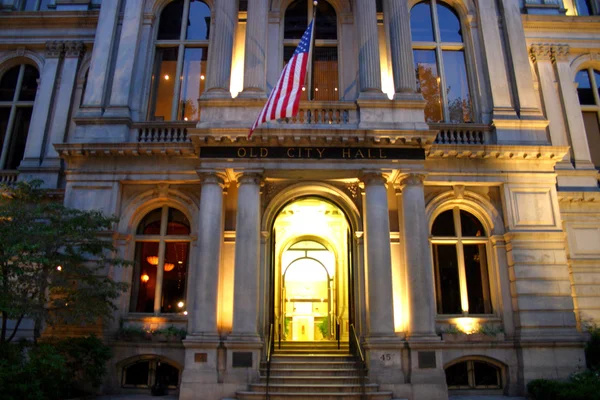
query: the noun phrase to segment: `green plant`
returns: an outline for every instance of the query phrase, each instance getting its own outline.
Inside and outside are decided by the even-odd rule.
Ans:
[[[590,338],[586,344],[585,350],[586,360],[587,367],[594,370],[600,370],[600,328],[596,323],[587,328],[590,334]]]
[[[318,324],[318,328],[324,338],[328,338],[330,334],[329,329],[330,323],[329,316],[327,316]]]
[[[600,392],[600,377],[598,373],[590,370],[572,375],[568,381],[560,381],[541,379],[531,381],[527,386],[528,392],[533,400],[594,400],[599,398],[598,395]]]
[[[441,329],[442,334],[443,333],[452,334],[458,334],[462,333],[462,332],[458,330],[457,326],[451,324],[447,326],[449,327],[445,327]]]
[[[498,334],[503,332],[503,331],[502,327],[497,326],[488,324],[482,324],[477,327],[476,333],[480,333],[488,336],[492,336],[494,337]]]
[[[76,385],[80,388],[84,390],[88,383],[92,388],[97,388],[102,384],[103,378],[106,372],[106,364],[112,356],[111,348],[107,346],[96,336],[93,335],[88,337],[73,338],[61,341],[57,343],[58,350],[66,357],[67,367],[71,371],[71,379],[75,381]]]
[[[158,330],[152,332],[153,335],[163,335],[167,337],[168,338],[173,337],[177,337],[182,339],[186,337],[187,333],[187,331],[186,330],[182,328],[178,328],[172,325],[168,327]]]

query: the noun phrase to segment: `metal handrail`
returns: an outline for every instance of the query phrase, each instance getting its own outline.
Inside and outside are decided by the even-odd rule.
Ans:
[[[266,364],[267,368],[266,389],[266,399],[268,400],[270,398],[269,391],[270,372],[271,366],[271,356],[274,349],[274,336],[273,338],[274,331],[273,333],[274,326],[272,323],[270,326],[269,336],[267,344]]]
[[[357,365],[357,369],[360,371],[361,395],[361,400],[367,400],[366,387],[365,383],[367,372],[367,368],[365,358],[358,339],[355,328],[352,323],[350,326],[350,342],[349,344],[350,350],[354,356]]]

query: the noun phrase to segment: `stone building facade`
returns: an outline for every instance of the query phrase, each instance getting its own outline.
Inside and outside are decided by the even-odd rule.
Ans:
[[[538,378],[564,378],[584,365],[585,327],[600,321],[600,91],[600,1],[588,0],[320,0],[317,8],[316,39],[299,116],[264,124],[248,139],[248,132],[312,15],[312,0],[0,0],[0,181],[41,178],[47,188],[64,190],[64,204],[81,209],[99,209],[120,219],[113,233],[122,257],[135,261],[133,268],[107,271],[113,279],[130,283],[130,290],[119,299],[114,322],[101,328],[115,352],[103,390],[108,393],[147,391],[160,371],[181,399],[231,397],[257,379],[270,336],[286,341],[350,340],[355,330],[366,354],[370,380],[400,399],[446,399],[449,392],[522,394],[528,381]],[[136,326],[151,331],[171,326],[188,330],[183,342],[124,341],[119,333]]]

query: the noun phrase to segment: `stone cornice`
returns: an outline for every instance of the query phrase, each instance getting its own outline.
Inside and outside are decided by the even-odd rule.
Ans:
[[[7,13],[0,13],[0,25],[4,28],[10,27],[15,28],[31,29],[32,25],[38,28],[57,27],[63,28],[72,27],[95,27],[98,21],[99,11],[54,11],[32,12],[19,12],[15,11]]]
[[[173,156],[196,157],[196,153],[194,148],[191,143],[94,143],[84,144],[58,144],[54,145],[56,150],[63,159],[68,159],[76,157],[87,157],[142,156]]]
[[[582,32],[591,33],[595,32],[600,33],[600,16],[588,16],[584,17],[574,16],[548,15],[542,15],[524,14],[522,17],[524,30],[526,31],[549,30],[553,32],[561,31],[570,32]]]
[[[426,151],[427,160],[440,159],[493,159],[526,162],[547,162],[556,163],[562,160],[569,150],[568,146],[537,146],[515,145],[483,145],[479,146],[467,145],[432,145]]]
[[[570,203],[591,203],[600,204],[600,191],[593,192],[573,191],[558,191],[557,193],[559,202]]]

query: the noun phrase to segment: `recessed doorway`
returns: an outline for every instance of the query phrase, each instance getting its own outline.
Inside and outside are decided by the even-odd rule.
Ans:
[[[273,226],[274,250],[273,256],[274,278],[274,322],[278,336],[283,341],[306,341],[347,340],[351,313],[349,288],[351,259],[350,227],[343,211],[336,205],[320,198],[308,197],[290,202],[279,213]]]

